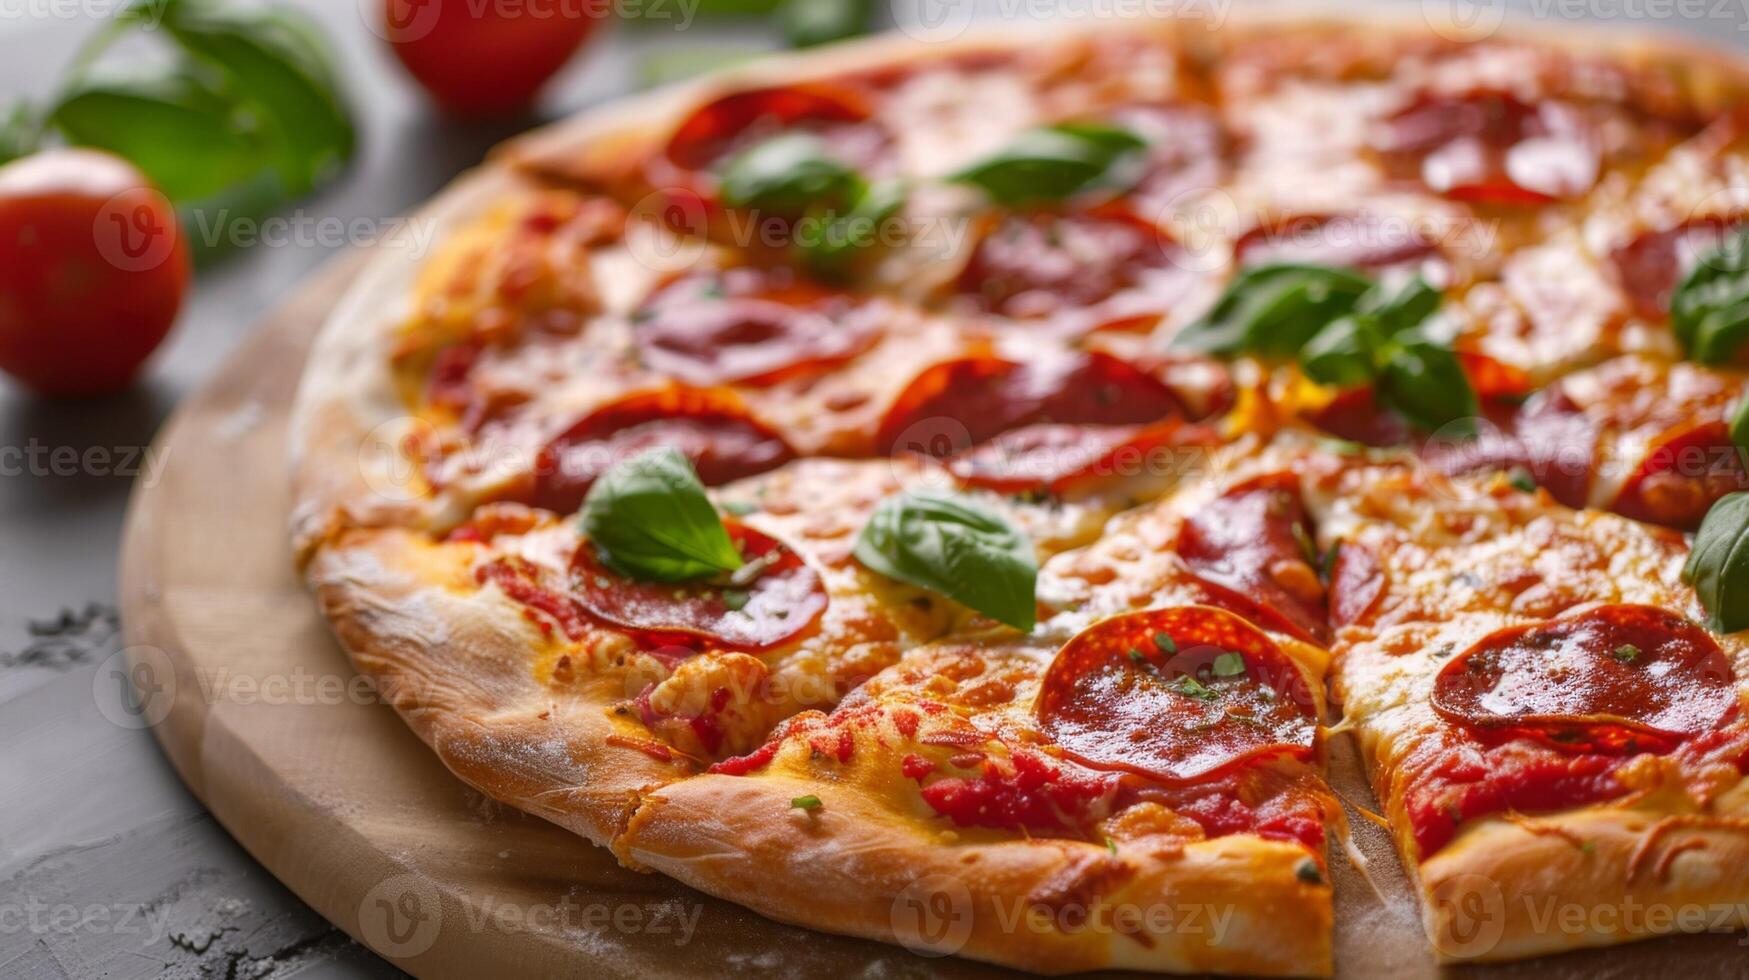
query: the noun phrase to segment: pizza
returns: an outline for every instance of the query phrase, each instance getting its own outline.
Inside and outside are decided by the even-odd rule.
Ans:
[[[1459,40],[1388,22],[1244,20],[1221,26],[1167,20],[930,44],[896,37],[785,60],[608,108],[511,142],[419,216],[438,231],[431,255],[387,248],[333,315],[308,362],[294,417],[292,546],[318,605],[356,665],[456,775],[485,794],[566,827],[618,857],[786,922],[1045,972],[1100,969],[1322,976],[1334,971],[1332,875],[1358,817],[1389,828],[1440,960],[1506,960],[1672,932],[1745,928],[1749,897],[1749,407],[1749,76],[1725,58],[1669,45],[1507,33]],[[1373,798],[1345,798],[1329,782],[1328,743],[1357,743]],[[1699,910],[1551,924],[1548,908]]]

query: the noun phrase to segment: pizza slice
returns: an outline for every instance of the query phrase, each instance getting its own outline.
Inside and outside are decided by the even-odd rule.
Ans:
[[[1337,548],[1331,583],[1332,693],[1359,739],[1376,794],[1423,901],[1427,932],[1442,959],[1502,960],[1616,942],[1663,932],[1742,927],[1749,890],[1749,802],[1742,773],[1749,762],[1749,729],[1742,706],[1749,637],[1710,633],[1694,592],[1681,581],[1689,548],[1680,534],[1607,513],[1571,510],[1500,477],[1480,485],[1449,480],[1413,462],[1356,462],[1321,475],[1308,499],[1322,541]]]
[[[1318,976],[1331,971],[1331,894],[1325,863],[1326,826],[1341,814],[1321,779],[1324,649],[1303,635],[1322,622],[1323,590],[1307,557],[1297,481],[1279,458],[1196,483],[1160,503],[1117,519],[1098,543],[1047,563],[1038,588],[1053,616],[1031,634],[967,632],[914,649],[831,711],[797,714],[755,752],[716,763],[707,774],[648,793],[613,847],[627,864],[652,868],[776,918],[1046,972],[1107,968]]]

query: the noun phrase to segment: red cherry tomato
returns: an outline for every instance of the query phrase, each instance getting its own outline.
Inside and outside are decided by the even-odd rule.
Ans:
[[[0,367],[34,390],[51,395],[99,394],[123,388],[173,325],[190,277],[191,261],[173,206],[136,167],[115,156],[88,150],[56,148],[0,166]]]
[[[464,2],[460,0],[385,0],[381,31],[402,64],[442,109],[461,115],[482,116],[515,111],[529,105],[545,83],[565,65],[587,37],[603,22],[607,10],[602,0],[534,0],[513,4]]]

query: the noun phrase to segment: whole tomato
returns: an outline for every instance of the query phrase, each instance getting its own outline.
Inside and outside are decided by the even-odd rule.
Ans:
[[[561,68],[602,21],[606,0],[384,0],[383,35],[401,62],[440,107],[459,115],[480,116],[514,111],[529,106],[542,86]]]
[[[0,166],[0,367],[30,388],[48,395],[102,394],[124,387],[172,327],[190,279],[191,260],[173,206],[134,165],[110,154],[80,149],[53,149]]]

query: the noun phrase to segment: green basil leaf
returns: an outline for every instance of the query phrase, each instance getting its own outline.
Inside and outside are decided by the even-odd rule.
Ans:
[[[351,117],[339,92],[332,60],[314,28],[298,14],[282,8],[237,10],[223,9],[188,0],[171,0],[163,5],[163,27],[184,51],[222,76],[221,89],[257,117],[275,168],[290,193],[304,193],[345,165],[355,150],[356,136]]]
[[[1300,350],[1299,360],[1302,371],[1311,379],[1321,384],[1340,387],[1356,387],[1371,383],[1377,372],[1376,361],[1382,341],[1376,319],[1370,316],[1352,315],[1334,321],[1315,334]]]
[[[1683,580],[1692,586],[1709,616],[1707,626],[1718,633],[1730,633],[1749,628],[1749,492],[1735,492],[1722,497],[1709,510],[1695,535],[1691,552],[1682,574]]]
[[[719,176],[719,193],[725,205],[761,210],[782,216],[799,216],[812,206],[842,206],[860,196],[864,182],[854,170],[831,156],[824,139],[807,133],[785,133],[767,139],[730,158]]]
[[[1173,346],[1202,353],[1225,356],[1251,355],[1285,358],[1295,356],[1308,341],[1330,323],[1353,312],[1360,297],[1372,287],[1371,279],[1352,271],[1324,266],[1282,263],[1252,267],[1240,273],[1204,317],[1188,326],[1173,339]]]
[[[1702,256],[1672,294],[1670,309],[1672,329],[1688,356],[1703,363],[1716,364],[1731,361],[1749,332],[1749,317],[1749,226],[1745,226],[1726,237],[1719,247]]]
[[[231,102],[184,66],[169,66],[151,74],[89,77],[75,84],[52,111],[49,120],[74,144],[108,150],[133,162],[172,200],[183,202],[210,197],[247,180],[267,166],[264,142]]]
[[[1376,392],[1382,404],[1399,412],[1424,432],[1463,436],[1473,433],[1475,419],[1479,412],[1478,400],[1457,357],[1449,348],[1411,331],[1399,336],[1388,346],[1377,382]]]
[[[582,507],[582,529],[605,563],[619,572],[640,581],[682,582],[735,570],[744,562],[686,456],[673,448],[653,449],[612,466],[595,481]]]
[[[869,30],[872,13],[871,0],[787,0],[779,12],[786,39],[793,48],[809,47],[863,34]]]
[[[1027,632],[1035,625],[1037,564],[1032,543],[1004,518],[951,493],[915,492],[890,497],[877,506],[855,543],[854,555],[867,569],[943,595],[1005,624]]]
[[[797,240],[796,247],[802,261],[816,277],[832,280],[844,278],[848,266],[880,241],[883,226],[899,212],[905,202],[907,189],[902,181],[890,179],[876,182],[867,187],[851,209],[843,214],[815,209],[809,213],[819,221],[814,234]]]
[[[1126,153],[1146,149],[1148,143],[1144,138],[1130,131],[1110,124],[1097,122],[1067,122],[1048,127],[1052,131],[1069,135],[1099,147],[1102,151],[1113,157]]]
[[[1418,326],[1439,309],[1443,302],[1443,293],[1417,275],[1393,289],[1382,282],[1375,285],[1357,301],[1356,311],[1373,316],[1384,335],[1391,336]]]
[[[1051,127],[1025,130],[1002,150],[949,176],[949,181],[977,186],[996,203],[1007,205],[1063,200],[1112,178],[1125,162],[1137,158],[1147,142],[1129,131],[1105,125],[1072,123]]]
[[[1745,340],[1749,340],[1749,300],[1738,304],[1714,310],[1703,317],[1696,326],[1690,356],[1702,364],[1717,365],[1729,364],[1734,361]]]
[[[21,103],[14,106],[10,112],[0,119],[0,165],[36,151],[41,135],[41,126],[29,104]]]

